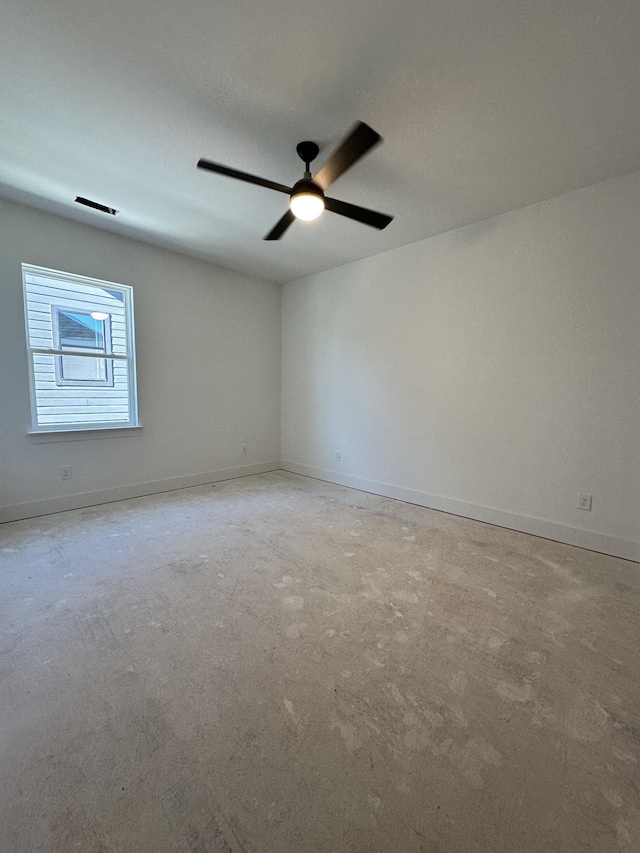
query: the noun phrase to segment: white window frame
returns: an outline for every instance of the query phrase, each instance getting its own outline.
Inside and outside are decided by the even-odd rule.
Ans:
[[[64,433],[71,432],[127,429],[139,427],[137,397],[135,335],[133,295],[133,288],[129,285],[106,281],[23,263],[22,269],[26,340],[28,353],[31,413],[31,433]],[[37,419],[37,402],[35,380],[34,355],[43,354],[57,357],[68,356],[70,351],[49,347],[31,346],[28,310],[27,283],[27,274],[36,275],[65,283],[119,291],[124,297],[126,340],[126,354],[79,349],[70,354],[104,359],[124,361],[127,366],[129,419],[127,421],[83,422],[62,423],[39,425]]]

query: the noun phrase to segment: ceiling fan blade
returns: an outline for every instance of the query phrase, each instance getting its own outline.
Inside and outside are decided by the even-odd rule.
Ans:
[[[267,241],[272,241],[280,239],[280,238],[295,219],[293,212],[288,208],[286,212],[283,216],[268,234],[263,239]]]
[[[394,218],[388,215],[331,198],[325,196],[325,208],[330,211],[362,223],[381,230],[385,228]]]
[[[358,122],[337,148],[326,163],[322,166],[313,179],[324,191],[333,183],[348,169],[382,140],[381,136],[363,122]]]
[[[200,159],[197,164],[198,168],[204,169],[219,174],[284,193],[290,194],[292,189],[279,183],[275,182],[215,163],[204,159]]]

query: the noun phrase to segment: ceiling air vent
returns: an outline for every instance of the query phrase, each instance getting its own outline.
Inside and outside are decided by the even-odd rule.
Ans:
[[[78,196],[75,200],[78,203],[92,208],[111,215],[115,215],[119,212],[115,209],[104,205],[86,198]]]

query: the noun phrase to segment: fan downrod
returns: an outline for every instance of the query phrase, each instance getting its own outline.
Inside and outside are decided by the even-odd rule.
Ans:
[[[309,164],[318,156],[319,150],[319,146],[315,143],[311,141],[302,141],[296,147],[297,154],[305,164],[306,170],[309,171]]]

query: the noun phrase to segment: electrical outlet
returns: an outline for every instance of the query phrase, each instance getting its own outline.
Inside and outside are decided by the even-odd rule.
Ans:
[[[578,497],[577,508],[582,510],[591,511],[592,507],[592,494],[579,493]]]
[[[72,480],[72,466],[65,466],[60,469],[60,476],[61,480]]]
[[[341,451],[340,449],[336,449],[334,453],[334,460],[337,462],[341,462]]]
[[[248,445],[245,444],[241,445],[241,455],[247,455],[247,446]]]

